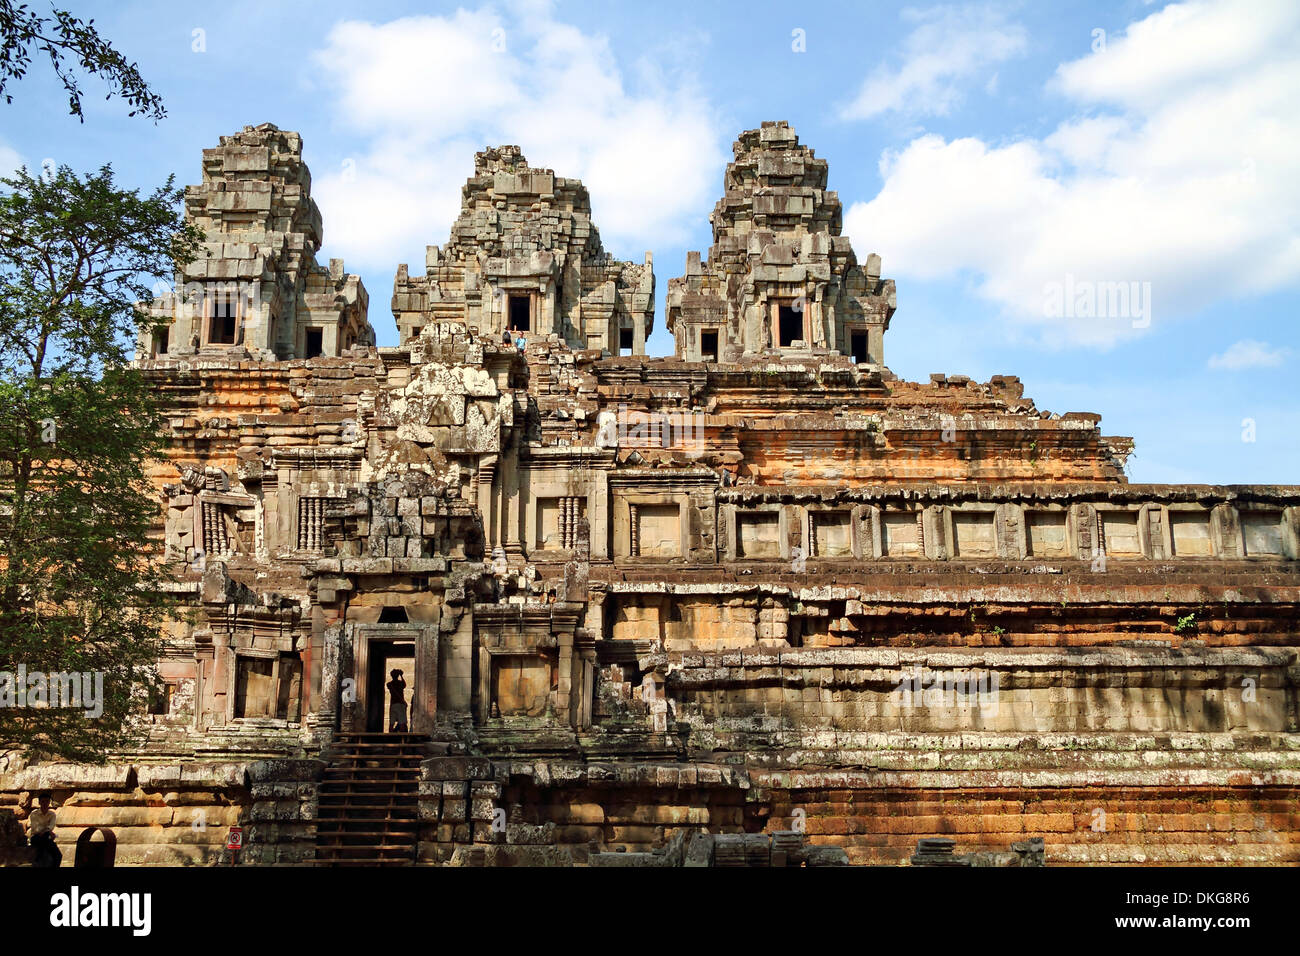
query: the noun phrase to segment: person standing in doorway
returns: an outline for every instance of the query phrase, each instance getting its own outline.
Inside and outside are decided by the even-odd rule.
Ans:
[[[407,705],[405,701],[404,694],[406,683],[403,678],[403,672],[399,669],[393,669],[390,675],[392,679],[387,684],[390,694],[390,721],[389,732],[407,732]]]
[[[56,868],[60,866],[62,857],[61,852],[55,844],[54,828],[56,821],[56,813],[50,808],[51,798],[49,792],[42,792],[38,799],[38,807],[30,811],[28,818],[29,834],[29,842],[35,852],[33,865],[39,867]]]

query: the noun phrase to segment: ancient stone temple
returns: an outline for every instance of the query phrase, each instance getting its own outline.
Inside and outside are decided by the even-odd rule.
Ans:
[[[429,247],[422,276],[397,267],[392,304],[401,345],[376,349],[363,287],[337,263],[315,265],[322,230],[297,134],[249,127],[203,154],[203,183],[187,192],[188,215],[208,231],[208,254],[176,279],[188,294],[158,305],[137,362],[166,403],[169,456],[157,469],[159,552],[189,613],[173,623],[160,672],[170,692],[152,708],[136,748],[99,767],[19,763],[0,775],[0,800],[24,813],[33,790],[52,789],[63,827],[111,827],[119,863],[215,861],[229,824],[242,824],[250,862],[667,865],[1236,863],[1300,863],[1300,746],[1295,618],[1300,597],[1300,487],[1134,485],[1124,475],[1132,440],[1102,435],[1097,415],[1039,410],[1013,376],[902,381],[885,366],[884,341],[897,301],[876,254],[859,261],[846,236],[826,165],[782,122],[741,133],[712,217],[713,245],[667,284],[666,317],[677,355],[645,356],[655,305],[651,263],[621,262],[602,249],[582,184],[527,165],[513,145],[478,153],[447,243]]]

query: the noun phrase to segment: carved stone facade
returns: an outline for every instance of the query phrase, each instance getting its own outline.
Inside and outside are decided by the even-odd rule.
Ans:
[[[301,280],[276,334],[266,346],[169,352],[139,362],[168,407],[169,459],[157,469],[162,549],[192,616],[175,622],[161,672],[171,689],[137,750],[106,771],[38,764],[0,774],[0,804],[45,785],[80,808],[67,824],[143,828],[119,844],[119,862],[209,860],[218,846],[191,838],[190,808],[210,803],[214,820],[244,822],[251,861],[377,861],[345,836],[348,782],[377,746],[411,782],[408,860],[457,863],[676,865],[707,830],[710,860],[832,862],[907,863],[921,838],[943,835],[975,860],[1014,861],[1041,836],[1046,863],[1300,863],[1296,608],[1300,599],[1300,487],[1133,485],[1123,474],[1131,440],[1102,436],[1096,415],[1040,411],[1011,376],[900,381],[881,362],[895,295],[873,255],[863,269],[843,236],[826,169],[783,123],[740,134],[707,259],[668,284],[677,358],[645,358],[655,288],[650,267],[617,262],[601,251],[581,184],[527,167],[514,146],[480,152],[449,244],[431,248],[422,279],[399,268],[393,304],[401,345],[369,348],[360,287],[342,278],[332,305],[341,347],[303,359],[290,332],[321,315]],[[263,257],[258,276],[308,277],[319,232],[295,135],[259,126],[208,152],[190,213],[213,234],[220,194],[263,198],[274,254],[223,250],[188,274]],[[405,671],[410,735],[366,737],[391,728],[385,684],[392,669]],[[529,296],[525,350],[500,338],[511,321],[511,296]],[[779,337],[796,301],[800,337]],[[616,339],[631,324],[632,356]]]

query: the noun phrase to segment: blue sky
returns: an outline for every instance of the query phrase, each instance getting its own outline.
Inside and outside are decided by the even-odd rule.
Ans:
[[[301,132],[326,228],[321,260],[340,255],[365,280],[381,345],[397,341],[388,303],[397,262],[422,263],[425,244],[445,244],[477,148],[518,142],[531,163],[587,182],[606,249],[624,259],[654,251],[659,307],[651,353],[671,351],[661,314],[667,280],[683,272],[686,252],[710,245],[709,218],[736,133],[770,119],[786,119],[829,165],[859,259],[875,251],[898,286],[898,311],[885,340],[885,361],[899,376],[924,381],[930,373],[1019,375],[1040,409],[1101,412],[1104,433],[1135,437],[1132,481],[1281,484],[1300,480],[1300,415],[1292,390],[1300,275],[1300,6],[1289,0],[1197,0],[1185,3],[979,3],[940,5],[696,3],[274,4],[78,3],[163,97],[170,116],[158,124],[127,116],[123,104],[93,96],[79,125],[52,75],[37,65],[0,113],[0,165],[52,161],[86,169],[111,161],[125,182],[150,187],[174,171],[180,184],[199,180],[200,150],[244,126],[268,121]],[[1053,289],[1098,289],[1121,282],[1139,294],[1120,316],[1061,314],[1048,306]]]

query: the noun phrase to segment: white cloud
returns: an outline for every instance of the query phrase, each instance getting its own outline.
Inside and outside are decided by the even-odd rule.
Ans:
[[[1275,367],[1279,366],[1291,355],[1291,350],[1285,347],[1272,347],[1267,343],[1246,338],[1233,344],[1221,354],[1212,356],[1207,363],[1210,368],[1234,371],[1254,368]]]
[[[24,165],[25,160],[17,151],[0,142],[0,176],[10,177],[20,168]]]
[[[995,144],[972,138],[951,140],[928,134],[881,158],[882,189],[873,201],[853,204],[844,222],[860,248],[879,248],[892,275],[930,277],[972,276],[977,291],[1015,318],[1036,325],[1045,341],[1106,345],[1141,332],[1134,322],[1052,319],[1044,305],[1046,289],[1070,277],[1076,282],[1150,282],[1155,325],[1227,298],[1286,287],[1300,280],[1300,183],[1295,159],[1300,147],[1300,9],[1291,0],[1205,1],[1167,7],[1132,26],[1103,51],[1061,66],[1049,85],[1091,111],[1071,118],[1046,137]]]
[[[902,43],[903,64],[892,69],[882,64],[864,81],[855,99],[841,111],[845,119],[868,119],[889,111],[926,115],[946,115],[962,101],[964,82],[983,73],[989,67],[1025,52],[1027,35],[1020,25],[1008,22],[997,7],[971,4],[962,6],[941,6],[923,10],[904,9],[902,16],[918,24]],[[994,70],[984,84],[990,94],[996,90],[998,76]]]
[[[518,143],[532,166],[553,168],[557,175],[581,179],[591,192],[594,222],[608,251],[635,260],[656,244],[684,239],[691,221],[708,214],[727,154],[714,115],[691,81],[644,57],[623,69],[604,38],[554,20],[547,3],[515,8],[507,21],[489,8],[443,16],[415,16],[380,24],[355,21],[337,23],[316,58],[330,90],[338,99],[341,123],[366,143],[344,168],[316,174],[315,192],[332,242],[354,264],[392,270],[399,261],[422,262],[424,245],[445,243],[459,209],[461,188],[473,169],[473,154],[489,146]]]

